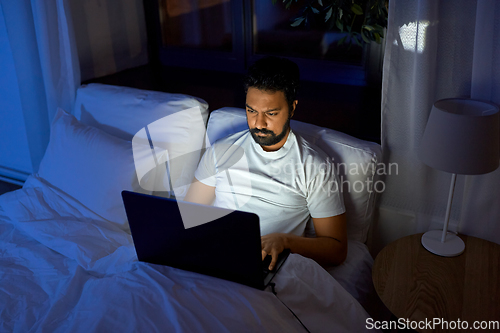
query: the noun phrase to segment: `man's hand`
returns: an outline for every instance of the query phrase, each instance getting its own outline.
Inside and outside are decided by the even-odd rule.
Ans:
[[[262,251],[262,260],[264,260],[267,255],[271,255],[272,259],[269,267],[269,271],[273,269],[278,259],[279,254],[287,248],[287,234],[277,233],[272,233],[261,237]]]
[[[315,226],[316,237],[308,238],[291,234],[277,233],[272,233],[261,237],[262,251],[262,261],[268,254],[272,256],[272,260],[269,267],[270,271],[275,265],[279,254],[285,249],[290,249],[291,253],[297,253],[314,260],[323,266],[339,265],[345,260],[347,253],[347,243],[346,220],[345,213],[339,215],[325,218],[313,218],[314,228]]]

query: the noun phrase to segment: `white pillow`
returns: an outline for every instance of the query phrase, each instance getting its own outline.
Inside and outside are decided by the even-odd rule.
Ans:
[[[199,114],[202,118],[205,126],[208,118],[208,104],[202,99],[182,94],[176,94],[109,85],[95,83],[82,86],[78,89],[73,113],[76,118],[83,123],[100,129],[112,135],[128,141],[132,140],[133,136],[144,127],[160,119],[178,112],[196,107],[200,108]],[[172,127],[180,126],[185,129],[189,124],[189,119],[178,117],[177,122],[172,123]]]
[[[291,128],[309,142],[316,145],[332,158],[337,170],[339,180],[342,185],[348,225],[348,238],[365,243],[373,214],[374,202],[376,193],[373,189],[376,173],[376,168],[381,159],[381,150],[378,144],[358,139],[337,131],[297,121],[291,120]],[[212,112],[208,121],[207,134],[211,143],[228,135],[248,128],[245,109],[227,107]]]
[[[83,123],[100,129],[114,136],[131,141],[136,133],[145,136],[147,128],[155,148],[168,149],[168,159],[173,162],[169,165],[170,178],[164,164],[157,167],[154,179],[150,178],[147,186],[147,190],[164,191],[165,195],[173,194],[165,192],[171,190],[170,185],[174,188],[176,197],[181,200],[185,195],[188,187],[192,180],[201,155],[201,149],[205,147],[205,131],[208,114],[208,103],[198,98],[186,95],[142,90],[131,88],[100,84],[89,84],[78,89],[74,112],[75,117]],[[142,141],[148,141],[146,136]]]
[[[124,229],[128,228],[126,221],[126,215],[121,196],[121,191],[126,190],[143,192],[138,185],[133,159],[131,142],[121,140],[98,129],[82,124],[71,115],[59,109],[51,125],[50,141],[39,168],[38,176],[69,195],[91,210],[105,219],[120,224]]]

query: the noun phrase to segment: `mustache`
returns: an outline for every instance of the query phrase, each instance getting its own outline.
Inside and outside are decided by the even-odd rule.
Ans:
[[[266,129],[260,129],[254,128],[250,130],[250,132],[255,134],[259,133],[266,134],[273,134],[275,133],[271,131]]]

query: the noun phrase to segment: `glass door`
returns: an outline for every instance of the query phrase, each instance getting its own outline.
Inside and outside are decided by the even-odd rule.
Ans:
[[[366,85],[364,56],[367,48],[356,45],[337,44],[347,33],[332,30],[325,26],[291,26],[299,10],[301,5],[297,3],[293,4],[289,10],[278,1],[274,6],[271,0],[252,0],[246,2],[246,23],[247,58],[250,63],[268,55],[275,55],[289,58],[297,63],[301,69],[301,78],[305,80],[334,83],[341,83],[353,85]]]
[[[301,69],[301,76],[304,80],[362,86],[367,84],[372,71],[377,79],[381,74],[381,62],[383,49],[377,45],[347,45],[339,42],[347,34],[322,26],[312,26],[304,27],[291,25],[298,10],[287,10],[279,0],[274,6],[272,0],[145,0],[145,4],[152,12],[156,26],[147,34],[154,34],[156,48],[150,54],[159,55],[161,65],[203,69],[236,73],[244,73],[250,64],[267,55],[275,55],[289,58],[297,63]],[[301,5],[295,3],[292,7]],[[156,5],[150,6],[153,1]]]
[[[158,12],[160,33],[159,40],[160,59],[163,65],[188,67],[236,72],[241,72],[244,68],[243,16],[243,8],[241,0],[158,0]]]

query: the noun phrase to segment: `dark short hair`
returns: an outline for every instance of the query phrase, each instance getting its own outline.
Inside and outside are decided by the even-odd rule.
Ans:
[[[288,59],[269,56],[255,62],[249,69],[247,74],[244,79],[244,84],[245,94],[251,86],[260,90],[272,92],[283,91],[290,111],[291,113],[293,102],[296,98],[300,81],[300,76],[299,69],[296,63]]]

